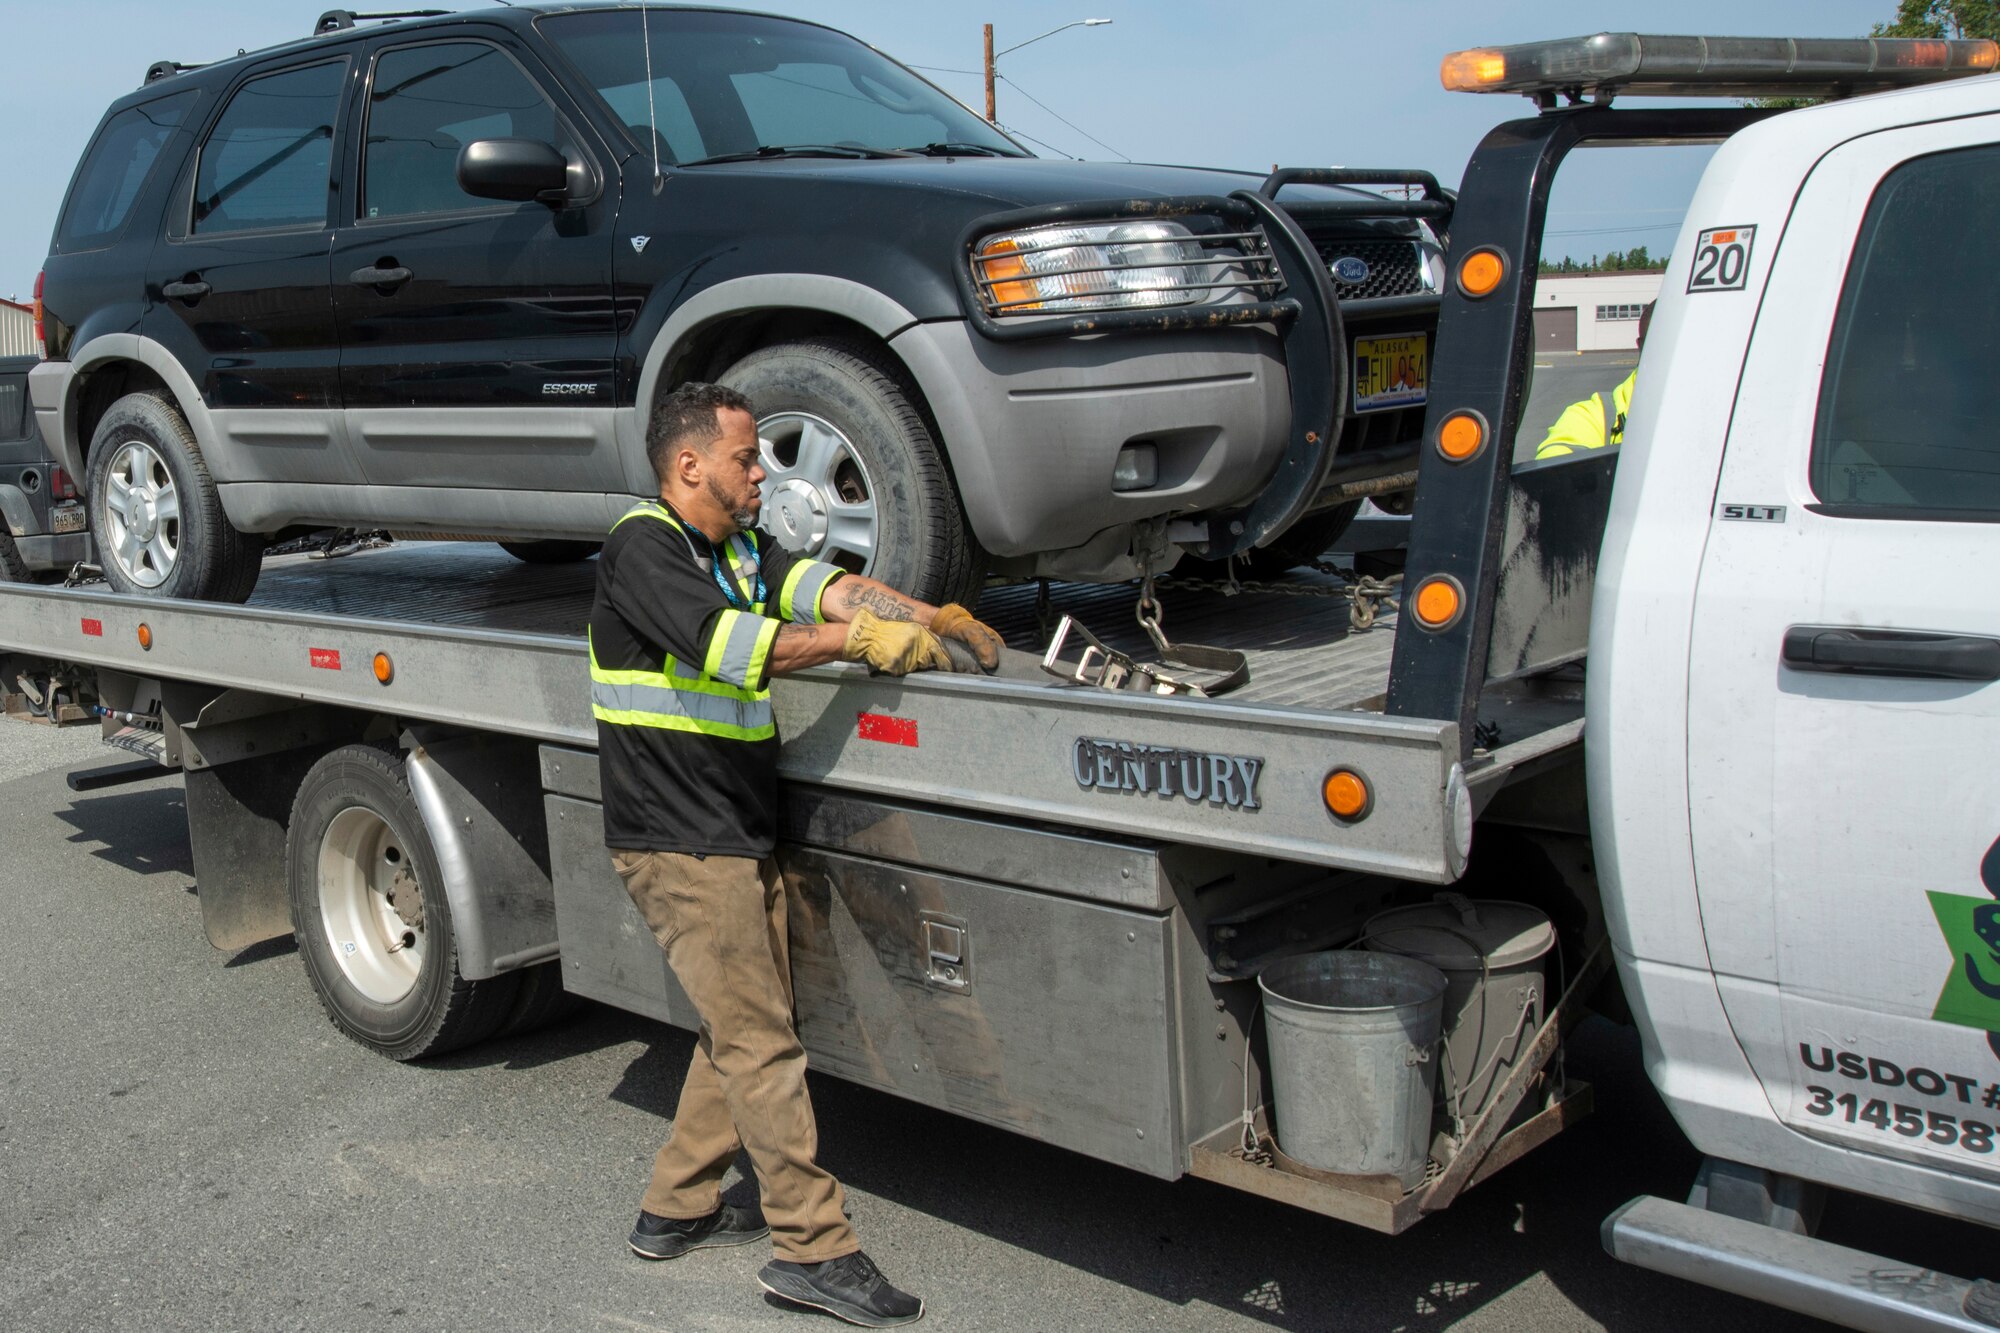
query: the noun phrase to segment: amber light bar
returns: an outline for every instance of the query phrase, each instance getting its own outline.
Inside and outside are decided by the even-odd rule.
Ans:
[[[1523,93],[1547,104],[1558,94],[1598,97],[1615,93],[1650,96],[1752,97],[1757,96],[1840,96],[1893,89],[1991,71],[2000,60],[2000,45],[1990,40],[1709,37],[1603,33],[1589,36],[1454,52],[1444,58],[1439,76],[1447,91]]]

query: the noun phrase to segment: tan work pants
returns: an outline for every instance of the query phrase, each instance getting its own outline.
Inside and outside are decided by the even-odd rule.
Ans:
[[[677,1219],[705,1216],[720,1206],[720,1182],[740,1146],[749,1150],[777,1257],[800,1263],[822,1262],[861,1248],[844,1215],[839,1181],[817,1164],[816,1124],[805,1080],[806,1058],[795,1031],[785,891],[774,860],[614,850],[612,864],[665,953],[672,971],[701,1017],[701,1027],[668,1142],[660,1149],[642,1208],[658,1216]]]

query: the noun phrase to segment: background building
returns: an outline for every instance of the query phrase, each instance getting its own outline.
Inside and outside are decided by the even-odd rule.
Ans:
[[[0,357],[27,355],[39,355],[39,349],[33,336],[33,309],[31,305],[0,298]]]
[[[1640,307],[1657,299],[1663,276],[1662,272],[1627,270],[1586,274],[1543,275],[1538,278],[1533,301],[1534,339],[1536,353],[1635,349],[1637,344]]]

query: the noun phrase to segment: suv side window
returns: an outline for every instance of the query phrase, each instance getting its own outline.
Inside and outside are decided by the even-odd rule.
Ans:
[[[157,165],[162,149],[194,103],[197,94],[193,89],[129,108],[106,119],[80,164],[59,225],[55,249],[67,253],[103,246],[115,240],[122,232],[135,200]]]
[[[331,167],[331,140],[347,61],[340,60],[262,77],[244,84],[233,96],[204,143],[197,172],[190,230],[202,235],[265,229],[326,226]]]
[[[2000,432],[1995,429],[1990,399],[1995,366],[2000,366],[2000,273],[1991,264],[1954,262],[1952,257],[1983,254],[2000,216],[2000,146],[1982,146],[1926,156],[1904,163],[1883,179],[1863,221],[1835,319],[1814,434],[1809,480],[1824,512],[1843,517],[1908,518],[1943,517],[2000,522]]]
[[[479,42],[452,42],[395,49],[380,55],[373,77],[364,150],[362,215],[370,219],[476,209],[510,209],[518,205],[467,195],[457,184],[456,167],[461,147],[473,141],[492,138],[527,138],[550,143],[575,156],[551,103],[513,60],[495,46]]]

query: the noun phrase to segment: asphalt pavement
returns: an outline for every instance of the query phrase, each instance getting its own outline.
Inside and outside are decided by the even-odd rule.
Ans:
[[[62,732],[0,722],[0,1202],[0,1328],[16,1333],[92,1330],[670,1330],[674,1333],[841,1327],[768,1301],[753,1282],[763,1246],[708,1252],[659,1265],[635,1259],[622,1243],[690,1054],[686,1035],[595,1005],[561,1028],[414,1066],[397,1065],[345,1039],[320,1013],[289,941],[219,955],[203,937],[177,778],[73,795],[65,771],[120,761],[86,729]],[[1634,1034],[1593,1019],[1572,1042],[1570,1069],[1596,1084],[1599,1113],[1400,1238],[1383,1237],[1193,1179],[1164,1183],[831,1079],[814,1079],[825,1162],[845,1181],[863,1242],[892,1279],[928,1298],[935,1330],[1564,1330],[1805,1329],[1808,1322],[1612,1262],[1598,1246],[1599,1220],[1635,1193],[1684,1194],[1698,1162],[1643,1078]],[[1828,1223],[1833,1238],[1972,1273],[1983,1260],[1991,1234],[1842,1200]]]

